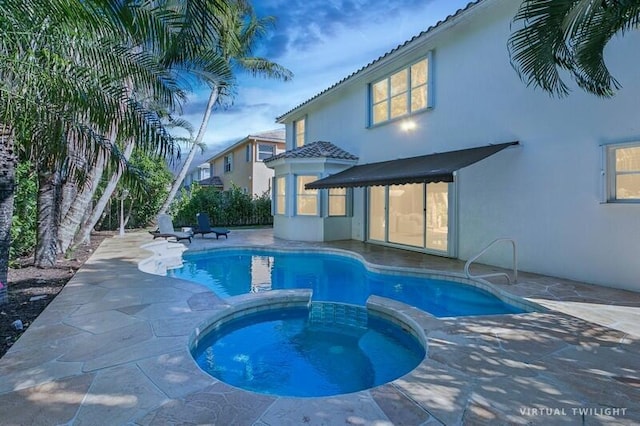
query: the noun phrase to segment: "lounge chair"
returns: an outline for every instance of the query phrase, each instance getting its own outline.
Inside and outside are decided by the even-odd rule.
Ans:
[[[199,213],[195,216],[197,217],[198,226],[194,231],[194,235],[201,234],[204,239],[205,234],[213,233],[216,235],[216,239],[219,239],[219,236],[224,235],[227,239],[230,231],[226,229],[222,228],[211,228],[209,218],[207,213]]]
[[[183,240],[188,240],[190,244],[192,236],[193,238],[193,233],[189,233],[185,232],[175,231],[173,225],[172,220],[170,216],[166,214],[159,214],[157,220],[158,218],[158,230],[150,233],[154,236],[154,239],[159,238],[174,238],[178,241]]]

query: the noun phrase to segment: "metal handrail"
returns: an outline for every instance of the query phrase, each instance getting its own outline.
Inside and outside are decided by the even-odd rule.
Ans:
[[[511,278],[508,274],[504,272],[480,275],[471,275],[470,270],[470,265],[485,253],[490,248],[496,243],[505,241],[511,243],[513,247],[513,283],[517,283],[518,275],[517,263],[518,261],[517,254],[517,250],[516,243],[514,239],[506,238],[498,238],[485,247],[482,251],[468,260],[465,265],[464,270],[466,276],[471,279],[478,278],[484,278],[500,276],[505,276],[509,284],[512,284]]]

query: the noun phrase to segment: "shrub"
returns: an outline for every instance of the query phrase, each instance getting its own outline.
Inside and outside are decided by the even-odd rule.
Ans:
[[[170,211],[176,227],[196,225],[196,213],[204,212],[208,214],[213,226],[234,226],[257,225],[268,225],[273,223],[273,218],[271,214],[271,201],[267,194],[257,197],[245,193],[238,187],[234,185],[230,190],[221,191],[211,187],[203,187],[193,183],[189,190],[183,189],[180,195],[172,205]]]
[[[14,195],[14,209],[11,228],[11,241],[9,257],[10,262],[14,262],[17,258],[27,256],[32,253],[36,243],[37,203],[37,177],[34,168],[29,162],[23,162],[18,164],[16,172],[16,189]]]

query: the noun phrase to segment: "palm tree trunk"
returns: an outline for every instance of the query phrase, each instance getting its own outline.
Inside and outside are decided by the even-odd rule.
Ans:
[[[59,222],[61,185],[59,172],[43,171],[38,173],[38,182],[39,180],[37,207],[38,208],[37,241],[34,259],[34,264],[36,267],[45,268],[54,266],[58,255],[58,250],[56,238]]]
[[[9,126],[0,124],[0,156],[3,160],[0,163],[0,305],[7,303],[8,299],[7,291],[8,285],[8,270],[11,227],[13,212],[13,203],[15,184],[15,171],[17,162],[14,147],[14,136],[13,131]]]
[[[65,174],[60,176],[62,187],[62,192],[61,197],[62,203],[60,209],[60,217],[63,218],[68,214],[70,208],[78,193],[78,185],[76,181],[68,176],[68,171],[65,171]],[[67,150],[67,162],[73,157],[73,161],[77,168],[86,168],[87,164],[81,152],[79,152],[80,147],[77,134],[71,132],[67,134]]]
[[[61,254],[66,252],[69,248],[82,222],[85,217],[104,171],[106,160],[104,156],[100,156],[87,178],[87,180],[76,196],[67,213],[62,219],[57,235],[59,249]]]
[[[91,233],[103,214],[104,210],[117,186],[123,172],[122,168],[118,168],[111,177],[104,190],[104,191],[94,207],[88,219],[84,222],[73,243],[73,248],[75,248],[82,244],[89,242]],[[131,138],[125,147],[124,156],[127,161],[130,159],[135,146],[135,141]]]
[[[188,156],[182,166],[172,185],[171,189],[165,201],[160,209],[159,214],[165,214],[173,201],[186,175],[195,156],[197,148],[201,143],[208,125],[212,110],[217,100],[219,92],[218,87],[214,86],[211,91],[207,107],[197,135],[195,141],[192,146]]]

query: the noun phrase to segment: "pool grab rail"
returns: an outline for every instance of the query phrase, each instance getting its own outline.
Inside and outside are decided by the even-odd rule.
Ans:
[[[470,279],[505,276],[509,284],[517,283],[518,277],[518,271],[517,266],[518,262],[516,242],[514,239],[508,238],[497,238],[489,244],[481,251],[479,253],[468,260],[465,265],[464,270],[466,277]],[[513,248],[513,282],[509,274],[503,272],[479,275],[472,275],[469,270],[472,263],[480,257],[494,245],[500,242],[510,242]]]

